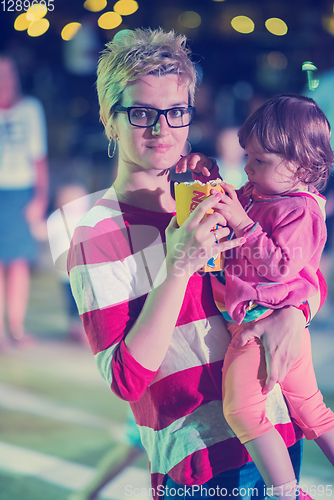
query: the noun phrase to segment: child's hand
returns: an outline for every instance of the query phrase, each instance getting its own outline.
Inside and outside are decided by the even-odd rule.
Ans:
[[[201,174],[207,177],[211,176],[210,175],[210,171],[215,163],[213,160],[207,157],[201,153],[191,153],[186,156],[181,157],[181,158],[177,163],[175,167],[176,173],[185,173],[188,169],[192,171],[197,174]]]
[[[244,228],[255,223],[248,216],[238,199],[234,188],[225,182],[221,185],[228,194],[228,196],[225,194],[221,194],[221,202],[216,206],[214,210],[218,212],[225,217],[228,225],[232,228],[234,232],[237,237],[241,236]],[[212,194],[217,191],[213,190],[211,192]]]

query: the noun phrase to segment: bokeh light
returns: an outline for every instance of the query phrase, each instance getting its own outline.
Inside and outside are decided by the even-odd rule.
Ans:
[[[14,25],[14,29],[18,31],[22,31],[27,30],[32,21],[28,20],[25,12],[24,14],[20,14],[15,20]]]
[[[334,35],[334,15],[330,15],[332,16],[323,17],[322,20],[322,25],[326,31],[327,31],[332,35]]]
[[[181,25],[187,28],[194,28],[198,27],[201,23],[201,17],[197,12],[193,11],[186,11],[179,15],[178,20]]]
[[[47,12],[47,8],[45,3],[41,3],[37,4],[33,4],[28,10],[27,9],[26,16],[29,21],[36,21],[43,18],[46,14]]]
[[[288,63],[286,56],[281,52],[277,51],[273,51],[268,54],[267,58],[269,65],[273,68],[278,70],[282,70],[286,68]]]
[[[83,5],[84,8],[92,12],[98,12],[104,9],[107,5],[107,0],[86,0]]]
[[[302,65],[302,71],[306,71],[307,77],[307,83],[309,90],[313,90],[317,88],[319,85],[319,78],[316,77],[317,67],[310,61],[305,61]]]
[[[247,34],[253,32],[255,27],[254,23],[250,18],[246,16],[240,15],[241,16],[237,16],[232,19],[231,24],[234,30],[240,33]]]
[[[61,32],[61,38],[66,41],[68,41],[72,39],[81,27],[82,26],[81,23],[77,22],[71,22],[64,27]]]
[[[118,26],[122,23],[122,16],[115,12],[106,12],[99,17],[98,22],[98,26],[103,29],[109,30],[110,29],[116,28]]]
[[[49,26],[49,21],[46,19],[42,18],[32,22],[29,26],[27,32],[29,36],[33,37],[37,37],[42,35],[48,30]]]
[[[282,36],[286,34],[288,30],[288,28],[286,24],[282,19],[276,18],[270,18],[265,21],[265,26],[269,32],[277,36]]]
[[[121,15],[130,15],[137,11],[139,7],[137,2],[134,0],[120,0],[115,3],[115,4],[113,8],[115,12]]]

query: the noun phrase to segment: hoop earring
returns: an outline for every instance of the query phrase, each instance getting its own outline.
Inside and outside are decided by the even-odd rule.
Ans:
[[[185,154],[179,155],[182,157],[186,156],[191,153],[192,149],[192,147],[190,142],[187,138],[185,145],[187,144],[188,150]]]
[[[113,158],[115,155],[117,146],[117,142],[116,139],[111,138],[108,145],[108,156],[109,158]],[[114,142],[114,146],[112,152],[110,152],[111,150],[111,146],[112,142]]]

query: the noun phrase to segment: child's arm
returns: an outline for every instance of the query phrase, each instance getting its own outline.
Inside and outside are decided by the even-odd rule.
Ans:
[[[221,195],[222,201],[214,208],[226,219],[228,224],[234,231],[237,237],[246,237],[246,241],[239,251],[241,256],[249,261],[259,274],[269,280],[278,283],[290,282],[302,270],[310,265],[316,269],[319,263],[321,252],[326,239],[325,225],[321,214],[317,215],[304,204],[291,206],[277,223],[269,237],[259,223],[254,223],[245,212],[239,202],[233,188],[224,182],[222,186],[229,196]],[[314,288],[313,293],[317,293]]]
[[[206,182],[220,178],[219,171],[216,161],[213,159],[208,157],[201,153],[191,153],[186,156],[181,157],[175,166],[175,173],[184,173],[188,170],[191,170],[193,174],[193,178]]]

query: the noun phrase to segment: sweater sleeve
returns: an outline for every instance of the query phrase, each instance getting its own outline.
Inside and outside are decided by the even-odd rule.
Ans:
[[[313,266],[318,267],[322,249],[326,239],[326,231],[324,222],[322,218],[305,207],[300,207],[288,213],[277,224],[269,237],[259,223],[245,228],[244,234],[246,241],[240,250],[241,255],[253,265],[261,276],[276,283],[283,283],[289,281],[311,262]]]
[[[140,312],[150,287],[146,269],[141,252],[132,254],[129,242],[129,234],[126,228],[121,229],[109,219],[107,229],[104,221],[95,227],[80,227],[76,229],[69,253],[68,264],[71,288],[92,350],[100,373],[115,394],[124,400],[131,401],[138,400],[151,382],[156,372],[151,371],[140,365],[128,352],[124,340]]]

